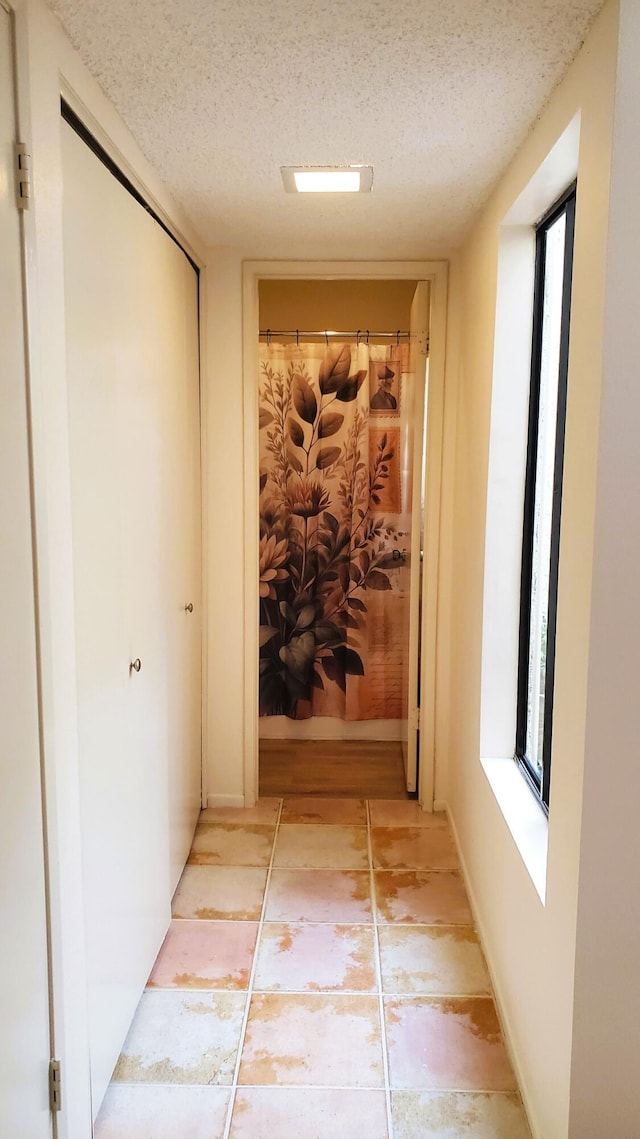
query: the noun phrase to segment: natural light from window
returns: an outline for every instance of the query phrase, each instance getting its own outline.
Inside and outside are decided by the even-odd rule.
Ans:
[[[546,232],[544,296],[538,430],[538,443],[535,486],[530,625],[527,700],[527,731],[526,754],[542,779],[543,764],[544,712],[549,604],[549,591],[559,373],[566,220],[564,212]]]

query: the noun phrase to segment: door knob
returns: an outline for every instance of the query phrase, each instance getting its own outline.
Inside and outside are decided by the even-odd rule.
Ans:
[[[135,660],[130,663],[130,674],[133,670],[134,672],[139,673],[141,669],[141,662],[140,658],[136,658]]]
[[[194,608],[193,603],[189,602],[186,606],[185,604],[185,611],[191,613],[192,613]]]

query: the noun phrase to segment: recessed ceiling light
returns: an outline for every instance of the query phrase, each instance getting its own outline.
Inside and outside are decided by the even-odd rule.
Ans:
[[[306,167],[281,167],[281,171],[285,190],[289,192],[308,193],[338,193],[369,192],[372,186],[373,174],[373,166],[324,166],[310,166]]]

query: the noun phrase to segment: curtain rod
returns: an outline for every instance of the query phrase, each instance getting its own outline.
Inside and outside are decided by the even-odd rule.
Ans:
[[[258,336],[269,339],[273,337],[286,336],[294,337],[298,340],[305,337],[324,338],[334,337],[345,339],[353,338],[367,342],[374,338],[395,338],[398,342],[401,337],[411,338],[411,332],[402,330],[386,331],[375,331],[365,330],[343,331],[327,330],[305,331],[297,329],[287,330],[261,329]]]

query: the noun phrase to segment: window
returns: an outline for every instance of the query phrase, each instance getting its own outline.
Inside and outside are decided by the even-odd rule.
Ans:
[[[549,806],[558,566],[565,422],[575,200],[574,184],[541,220],[536,229],[536,243],[532,351],[522,553],[516,741],[516,758],[546,811]]]

